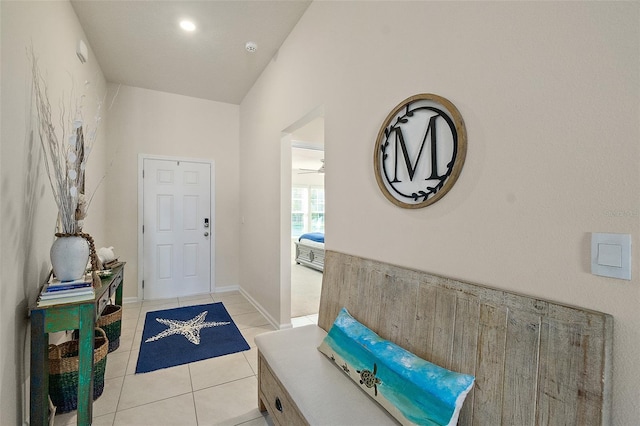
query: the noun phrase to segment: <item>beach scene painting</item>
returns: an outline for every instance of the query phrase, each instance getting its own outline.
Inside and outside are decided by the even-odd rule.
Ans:
[[[355,319],[343,307],[328,334],[318,349],[336,364],[340,369],[402,424],[409,425],[427,425],[440,426],[457,424],[458,415],[466,396],[473,386],[474,380],[473,376],[452,371],[426,361],[395,344],[382,338]]]

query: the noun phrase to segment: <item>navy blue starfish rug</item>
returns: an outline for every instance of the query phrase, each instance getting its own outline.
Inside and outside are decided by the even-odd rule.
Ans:
[[[150,312],[146,314],[144,329],[135,373],[143,373],[251,349],[222,303],[218,303],[192,306]]]

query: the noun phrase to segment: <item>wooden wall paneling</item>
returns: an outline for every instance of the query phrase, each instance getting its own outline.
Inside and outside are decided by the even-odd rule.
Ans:
[[[407,289],[408,297],[404,298],[403,304],[400,307],[402,313],[403,319],[400,325],[401,332],[397,342],[398,345],[412,352],[409,348],[415,340],[416,328],[416,318],[418,314],[418,307],[417,302],[420,286],[420,282],[418,274],[413,272],[405,278],[404,284]]]
[[[536,416],[537,378],[539,359],[539,352],[530,350],[539,346],[540,339],[541,317],[535,314],[510,309],[507,321],[505,352],[502,407],[503,411],[502,424],[507,425],[534,425]],[[526,351],[521,348],[528,348]]]
[[[324,268],[321,291],[321,300],[319,314],[318,325],[328,332],[339,311],[338,305],[339,295],[345,281],[345,271],[347,268],[348,257],[338,257],[336,252],[325,252],[325,264],[330,263],[332,268]]]
[[[446,368],[451,368],[454,334],[456,321],[457,307],[457,298],[455,292],[447,288],[437,288],[435,292],[436,301],[435,302],[435,309],[433,339],[431,345],[431,354],[432,358],[431,362]],[[462,311],[461,315],[466,314]]]
[[[338,311],[344,307],[348,310],[351,315],[357,315],[357,312],[360,307],[358,303],[360,288],[363,282],[366,283],[368,278],[360,273],[364,270],[361,267],[359,259],[355,258],[350,258],[349,261],[343,264],[345,281],[342,284],[342,288],[339,294],[339,298],[336,302]]]
[[[504,364],[506,332],[506,325],[508,313],[506,309],[481,303],[480,310],[480,315],[476,367],[476,385],[474,401],[475,407],[474,411],[473,424],[478,426],[495,425],[500,425],[502,417],[502,397],[504,374],[503,368]]]
[[[459,425],[554,425],[611,424],[611,387],[613,319],[610,315],[489,288],[327,250],[320,309],[319,325],[328,331],[341,307],[345,306],[360,321],[384,337],[425,359],[453,370],[475,375],[476,385],[467,398],[460,415]]]
[[[358,285],[356,288],[357,292],[350,306],[354,317],[363,324],[374,330],[380,322],[380,308],[382,288],[384,284],[378,271],[367,268],[360,264],[357,272],[358,280]]]
[[[573,405],[577,402],[573,393],[569,394],[569,385],[572,387],[577,386],[574,368],[582,369],[582,360],[576,360],[572,342],[579,340],[579,332],[575,329],[575,325],[565,324],[575,330],[563,326],[559,328],[557,324],[552,321],[548,325],[548,333],[546,349],[546,353],[542,354],[546,364],[545,375],[540,378],[542,388],[539,397],[540,411],[542,415],[543,424],[554,424],[557,419],[564,419],[565,424],[576,424],[576,417],[567,417],[571,415],[565,408],[567,403]],[[572,365],[575,361],[578,365]]]
[[[412,337],[413,327],[412,325],[415,320],[416,310],[416,305],[417,285],[410,273],[402,273],[398,274],[398,270],[391,269],[382,272],[380,277],[383,284],[381,287],[380,320],[379,325],[380,335],[384,338],[392,341],[404,348],[407,348],[408,343]]]
[[[549,377],[550,373],[549,362],[548,362],[550,329],[548,318],[543,318],[540,327],[540,337],[538,373],[538,383],[536,399],[536,425],[544,426],[552,424],[549,415],[548,405],[545,401],[546,387],[551,384],[544,378]]]
[[[602,358],[601,367],[596,370],[601,375],[602,381],[602,404],[600,408],[601,416],[601,424],[608,425],[612,423],[612,414],[611,409],[612,405],[613,361],[613,351],[614,321],[612,315],[601,315],[598,322],[602,322],[602,330],[601,334],[602,342]]]
[[[603,380],[607,371],[606,362],[609,342],[603,339],[607,334],[608,320],[602,321],[602,315],[553,304],[550,308],[548,332],[548,341],[543,354],[546,364],[544,374],[539,377],[540,383],[538,416],[543,424],[555,424],[559,418],[567,424],[607,424],[610,420],[610,411],[601,409],[610,405],[606,400],[610,400],[610,380]],[[569,405],[577,408],[574,410],[566,410]]]
[[[589,394],[597,394],[603,397],[610,395],[610,388],[605,387],[602,375],[593,374],[594,371],[603,371],[608,354],[610,354],[612,341],[605,338],[611,334],[607,331],[612,331],[612,319],[596,312],[558,305],[554,305],[550,311],[550,315],[559,316],[564,323],[578,324],[579,340],[572,342],[575,349],[576,356],[584,361],[584,369],[581,373],[580,378],[585,391]]]
[[[416,299],[416,312],[414,330],[414,336],[407,349],[419,356],[429,361],[432,357],[432,351],[431,351],[435,326],[435,314],[436,296],[437,288],[427,283],[421,282],[418,289],[418,293]]]
[[[456,292],[457,299],[457,303],[455,323],[455,330],[453,344],[453,355],[450,369],[467,374],[475,375],[476,371],[477,351],[480,317],[480,304],[477,297],[461,291]],[[475,393],[475,385],[466,398],[467,403],[464,404],[460,413],[460,424],[472,424]]]

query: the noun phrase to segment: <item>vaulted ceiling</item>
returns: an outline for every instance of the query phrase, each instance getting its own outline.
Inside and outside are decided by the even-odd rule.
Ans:
[[[234,104],[239,104],[297,23],[312,0],[263,0],[259,1],[231,0],[190,1],[184,0],[116,1],[72,0],[71,2],[107,81],[144,88]],[[193,32],[186,32],[178,25],[182,19],[190,19],[197,27]],[[246,42],[254,42],[258,49],[254,52],[246,51]]]

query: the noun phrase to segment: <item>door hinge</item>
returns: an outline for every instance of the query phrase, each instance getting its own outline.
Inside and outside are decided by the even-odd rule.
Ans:
[[[145,175],[144,168],[142,171],[142,177],[144,180]]]
[[[142,233],[144,233],[145,229],[144,224],[142,227]]]
[[[144,290],[145,283],[144,279],[143,281],[142,279],[142,287]]]

